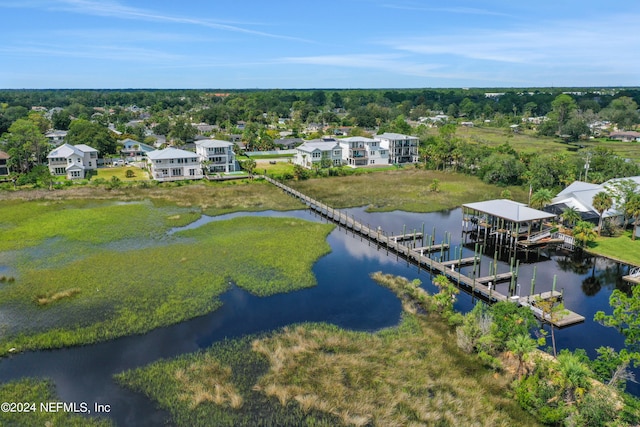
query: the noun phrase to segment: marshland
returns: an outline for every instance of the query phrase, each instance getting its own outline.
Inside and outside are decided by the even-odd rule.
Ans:
[[[486,369],[476,357],[457,350],[449,324],[433,314],[403,314],[401,299],[369,277],[375,270],[420,279],[428,292],[435,292],[431,277],[305,211],[276,212],[271,209],[301,209],[299,204],[263,182],[116,189],[86,188],[8,197],[0,214],[3,235],[0,271],[8,280],[1,284],[0,307],[3,312],[3,351],[66,347],[49,353],[27,351],[0,361],[0,378],[12,386],[28,373],[52,379],[58,399],[105,394],[88,389],[102,383],[116,410],[109,416],[121,425],[136,407],[139,421],[171,418],[178,425],[193,425],[214,419],[229,425],[293,422],[319,425],[454,422],[478,417],[486,425],[535,425],[537,421],[518,407],[509,395],[510,374]],[[598,258],[545,251],[537,254],[539,290],[550,285],[554,274],[560,274],[568,305],[591,319],[597,309],[607,310],[610,291],[619,286],[620,265]],[[425,214],[400,212],[368,213],[364,207],[347,211],[369,223],[397,232],[403,227],[436,226],[439,234],[458,229],[461,218],[459,209]],[[584,345],[592,356],[599,345],[622,346],[620,335],[589,320],[585,324],[556,332],[559,347],[572,349]],[[462,313],[471,310],[476,302],[460,294],[454,307]],[[94,380],[90,386],[72,381],[85,372]],[[521,274],[525,283],[531,276],[532,264],[524,263]],[[448,410],[439,413],[431,406],[435,395]],[[478,198],[501,191],[497,188],[479,188]],[[274,371],[278,364],[291,363],[291,371]],[[322,385],[320,369],[332,365]],[[395,406],[374,411],[381,400]],[[443,198],[435,206],[455,207]],[[89,361],[101,355],[99,367]],[[338,177],[324,180],[338,186]],[[430,390],[427,400],[418,390]],[[442,364],[430,363],[440,357]]]

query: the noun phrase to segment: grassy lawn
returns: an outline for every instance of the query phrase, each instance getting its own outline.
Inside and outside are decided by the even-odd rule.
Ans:
[[[486,127],[464,127],[460,126],[456,128],[456,136],[469,140],[472,142],[483,143],[491,146],[495,146],[508,143],[516,150],[530,153],[535,152],[550,152],[567,151],[569,145],[555,138],[537,136],[529,131],[518,133],[514,133],[509,129]],[[433,133],[438,134],[435,128]]]
[[[598,237],[595,243],[588,248],[589,252],[627,263],[637,266],[640,266],[640,239],[633,240],[631,239],[632,231],[628,229],[622,236],[616,237]]]
[[[229,280],[257,295],[267,295],[315,285],[315,279],[311,271],[312,264],[330,249],[325,240],[333,226],[286,218],[247,217],[209,223],[197,229],[182,231],[169,236],[165,233],[172,227],[187,224],[200,217],[201,213],[196,207],[146,201],[132,203],[86,200],[24,202],[15,200],[4,203],[0,209],[0,227],[4,237],[0,242],[0,262],[13,268],[11,278],[0,285],[0,307],[16,313],[13,320],[3,326],[0,355],[14,347],[21,350],[83,344],[146,331],[201,315],[216,309],[220,305],[216,297],[226,290]],[[254,187],[255,191],[266,188],[259,184]]]
[[[430,212],[459,207],[461,204],[496,198],[500,198],[500,193],[505,189],[483,183],[479,178],[466,175],[447,172],[433,171],[407,167],[399,170],[390,170],[367,174],[300,181],[290,181],[289,184],[298,190],[337,208],[368,206],[370,211],[385,211],[400,210],[416,212]],[[507,187],[514,199],[521,201],[526,200],[527,192],[519,187]],[[435,179],[439,180],[439,192],[430,191],[429,186]]]
[[[89,418],[70,412],[52,412],[40,411],[40,403],[57,402],[61,400],[55,394],[53,384],[47,381],[26,378],[18,381],[0,384],[0,401],[5,402],[29,402],[35,404],[35,411],[23,412],[0,412],[0,425],[7,426],[55,426],[84,427],[113,426],[112,420],[100,418]],[[86,402],[90,405],[94,404]]]
[[[97,178],[101,178],[109,180],[114,176],[118,178],[123,181],[127,181],[148,180],[149,176],[148,172],[137,167],[133,166],[123,166],[121,167],[103,167],[97,169],[97,175],[93,179]],[[128,170],[133,171],[134,175],[130,178],[127,177],[126,174]]]
[[[379,426],[436,425],[529,426],[538,425],[533,418],[519,407],[507,390],[512,378],[508,372],[497,373],[486,369],[476,357],[465,353],[457,347],[455,335],[438,316],[406,313],[399,326],[375,333],[355,332],[324,324],[305,324],[286,327],[279,331],[257,338],[218,343],[206,351],[156,363],[118,375],[118,382],[145,394],[171,413],[175,424],[182,426],[214,425],[227,426],[255,425],[258,419],[262,425],[372,425]]]

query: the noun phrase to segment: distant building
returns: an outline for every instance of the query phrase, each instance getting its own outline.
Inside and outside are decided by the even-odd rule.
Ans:
[[[201,163],[197,154],[193,152],[170,147],[161,150],[157,150],[147,153],[147,159],[151,177],[158,181],[170,181],[202,179],[203,175]]]
[[[52,175],[59,176],[65,176],[69,179],[81,179],[86,177],[88,171],[97,170],[98,154],[98,150],[84,144],[72,145],[66,143],[51,151],[47,157],[49,170]]]
[[[273,141],[274,145],[278,146],[282,146],[285,149],[292,149],[301,144],[304,142],[302,138],[281,138]]]
[[[393,133],[385,133],[380,135],[375,135],[374,139],[380,141],[380,146],[384,149],[388,150],[388,163],[393,164],[417,163],[419,159],[418,151],[419,141],[417,137]]]
[[[8,176],[10,172],[9,169],[8,165],[8,161],[10,158],[9,154],[3,151],[0,151],[0,176]]]
[[[640,132],[632,131],[619,131],[610,133],[609,138],[615,140],[626,142],[640,142]]]
[[[129,160],[139,161],[143,159],[146,155],[148,153],[155,150],[155,148],[151,146],[137,141],[129,138],[122,141],[123,148],[120,150],[121,154]]]
[[[64,143],[64,139],[65,139],[68,132],[67,131],[59,130],[53,130],[45,134],[45,136],[50,144],[54,146],[58,146]]]

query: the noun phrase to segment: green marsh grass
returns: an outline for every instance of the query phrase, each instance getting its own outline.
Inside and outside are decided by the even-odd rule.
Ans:
[[[20,329],[20,325],[11,325],[0,341],[0,354],[12,347],[22,350],[40,348],[51,348],[90,343],[126,335],[141,333],[208,313],[219,307],[218,296],[228,288],[230,281],[257,295],[264,296],[316,285],[311,270],[313,263],[331,249],[325,239],[334,226],[289,218],[238,217],[232,220],[213,222],[195,229],[178,232],[156,245],[142,249],[114,250],[106,246],[72,257],[59,266],[57,254],[42,260],[36,270],[29,263],[18,265],[19,279],[0,290],[0,307],[7,306],[17,307],[23,316],[28,317],[30,313],[50,317],[46,327]],[[55,303],[41,306],[34,302],[41,296],[61,295],[72,287],[78,292],[73,298],[58,299]],[[79,253],[73,241],[67,241],[66,250],[73,254]],[[85,248],[80,241],[78,248]]]
[[[287,182],[294,188],[335,208],[367,206],[369,211],[386,211],[399,210],[415,212],[432,212],[460,207],[463,203],[467,203],[490,199],[501,198],[500,193],[508,188],[515,200],[526,200],[526,193],[521,187],[499,187],[487,184],[475,177],[457,173],[426,170],[412,167],[407,167],[397,170],[338,177]],[[440,183],[440,192],[429,191],[429,184],[438,179]]]
[[[55,402],[60,401],[55,392],[51,381],[27,378],[16,381],[0,384],[0,402],[33,402],[36,406],[35,411],[13,413],[4,411],[0,412],[0,426],[52,426],[87,427],[104,427],[113,425],[110,419],[83,416],[69,412],[50,412],[40,411],[40,403]]]
[[[266,417],[263,425],[346,425],[402,426],[409,425],[538,426],[534,418],[519,407],[508,391],[512,375],[493,372],[484,368],[476,356],[464,353],[457,346],[454,334],[445,322],[436,315],[405,313],[398,326],[373,333],[348,331],[328,324],[307,324],[287,326],[278,331],[255,338],[248,337],[216,344],[206,351],[182,356],[118,375],[117,379],[121,384],[144,393],[170,412],[176,425],[253,425],[249,421]],[[225,403],[203,402],[194,409],[188,400],[181,399],[184,387],[174,374],[189,367],[211,364],[213,360],[216,371],[220,366],[231,370],[230,378],[244,401],[242,407],[233,410]],[[211,388],[204,379],[190,387]],[[398,280],[403,289],[406,281]]]

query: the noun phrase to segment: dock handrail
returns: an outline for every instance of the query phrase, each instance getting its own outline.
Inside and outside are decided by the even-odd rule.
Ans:
[[[640,277],[640,267],[635,267],[631,269],[630,268],[629,276],[634,277]]]

